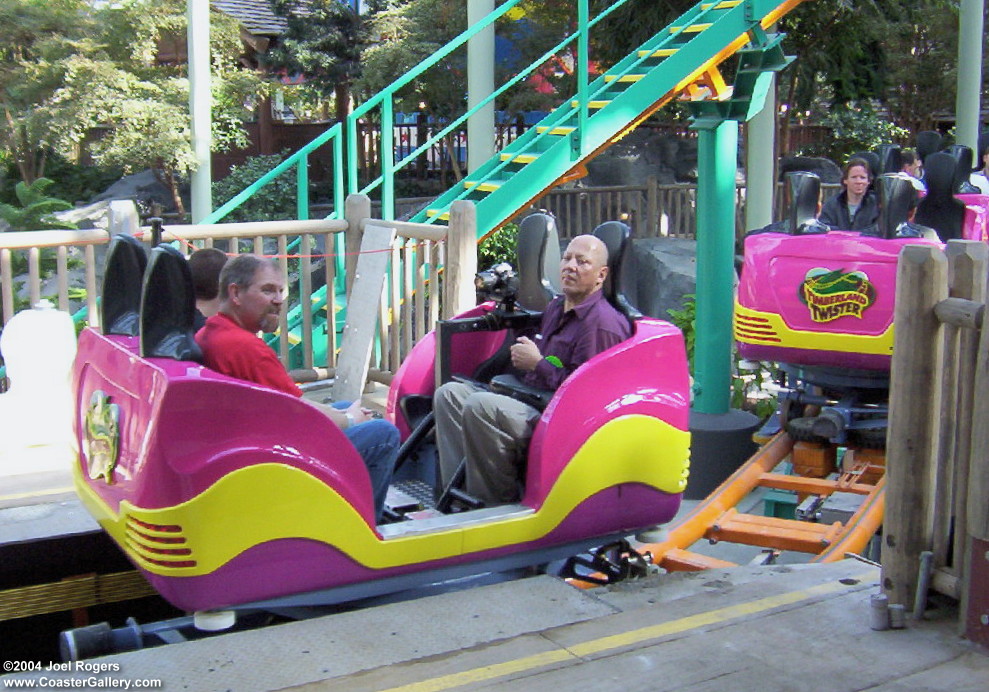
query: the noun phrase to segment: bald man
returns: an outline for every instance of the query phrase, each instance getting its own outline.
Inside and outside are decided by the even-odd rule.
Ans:
[[[526,451],[540,413],[537,409],[510,397],[493,393],[467,383],[451,382],[441,386],[433,396],[442,484],[448,485],[461,461],[466,458],[466,491],[489,505],[518,501],[520,484],[524,479]],[[581,235],[571,241],[562,258],[560,271],[562,294],[551,301],[542,317],[540,331],[533,340],[521,336],[511,348],[512,366],[524,372],[523,382],[532,387],[554,390],[582,363],[630,336],[630,323],[603,296],[601,289],[608,272],[606,246],[595,236]]]

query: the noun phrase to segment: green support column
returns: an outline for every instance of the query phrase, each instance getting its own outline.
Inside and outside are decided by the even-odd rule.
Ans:
[[[697,209],[697,249],[696,324],[694,362],[694,411],[708,414],[724,414],[729,412],[730,394],[733,295],[734,289],[735,193],[735,183],[738,140],[738,122],[731,120],[713,122],[699,119],[691,126],[699,131]]]

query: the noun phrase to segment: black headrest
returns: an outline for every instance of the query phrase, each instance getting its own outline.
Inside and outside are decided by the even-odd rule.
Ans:
[[[519,276],[519,288],[517,300],[522,307],[535,311],[542,311],[553,297],[560,292],[559,280],[560,270],[560,242],[555,218],[551,214],[540,212],[526,217],[520,222],[517,243],[517,268]]]
[[[620,312],[630,320],[634,320],[642,317],[642,313],[629,303],[623,292],[623,268],[630,264],[631,252],[631,230],[629,226],[619,221],[609,221],[601,224],[593,230],[593,235],[603,242],[608,252],[608,275],[602,288],[605,298]]]
[[[927,189],[925,200],[932,198],[939,202],[952,197],[957,165],[956,159],[947,152],[937,152],[929,155],[925,163],[925,182]]]
[[[983,169],[983,158],[987,151],[989,151],[989,130],[982,131],[978,138],[978,147],[976,159],[973,166],[977,170]]]
[[[821,195],[820,188],[820,179],[816,174],[803,171],[795,171],[786,174],[786,192],[789,203],[786,225],[786,232],[792,235],[796,235],[827,232],[828,228],[817,220]]]
[[[917,191],[909,180],[901,175],[893,174],[883,174],[877,181],[876,187],[879,207],[879,214],[877,223],[879,235],[884,238],[897,238],[908,222],[911,211],[917,206]]]
[[[193,327],[195,308],[195,301],[191,273],[187,261],[181,252],[168,245],[163,244],[153,249],[141,292],[140,352],[142,357],[153,357],[201,361],[202,354],[194,339]]]
[[[898,145],[892,144],[883,144],[876,150],[880,161],[880,174],[901,172],[902,166],[901,150]]]
[[[943,152],[936,152],[927,157],[925,164],[925,180],[927,188],[927,194],[919,203],[915,217],[916,223],[934,228],[942,240],[961,238],[964,220],[965,206],[961,201],[954,197],[953,191],[957,162],[950,154]]]
[[[956,162],[956,168],[952,186],[953,193],[963,192],[962,188],[964,184],[968,183],[970,174],[972,172],[974,156],[971,148],[967,146],[958,144],[952,144],[945,148],[944,152],[952,156]]]
[[[916,141],[916,151],[922,163],[926,165],[926,160],[928,156],[939,151],[943,140],[942,136],[939,132],[933,131],[923,131],[917,134]]]
[[[101,301],[101,312],[100,319],[103,333],[130,336],[135,336],[139,334],[140,320],[141,288],[147,262],[144,245],[136,238],[125,234],[117,234],[111,241],[105,262]]]

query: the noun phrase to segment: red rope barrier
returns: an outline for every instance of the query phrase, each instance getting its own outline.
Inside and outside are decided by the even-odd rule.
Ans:
[[[358,256],[362,254],[373,254],[385,252],[392,252],[393,248],[354,252],[334,253],[308,254],[263,254],[253,253],[260,257],[274,259],[286,258],[287,259],[296,259],[307,258],[314,259],[325,258],[348,257]],[[200,249],[191,242],[182,237],[172,233],[175,240],[183,244],[190,250],[195,251]],[[446,243],[445,239],[437,241],[421,241],[416,243],[411,246],[402,246],[410,249],[425,247],[425,242]],[[138,231],[132,234],[140,239],[143,239],[144,232]],[[224,252],[229,258],[244,253],[238,253]]]

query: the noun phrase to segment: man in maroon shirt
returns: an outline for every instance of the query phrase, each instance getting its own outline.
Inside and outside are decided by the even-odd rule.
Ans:
[[[489,505],[517,501],[527,448],[541,412],[511,397],[493,393],[468,383],[450,382],[441,386],[433,396],[442,484],[449,484],[462,459],[466,458],[466,491]],[[572,239],[561,260],[561,280],[563,295],[553,299],[543,314],[540,331],[533,340],[522,336],[511,348],[512,365],[524,372],[523,383],[541,389],[556,389],[580,365],[595,355],[628,338],[631,333],[629,322],[604,297],[601,289],[608,272],[606,246],[595,236],[583,235]]]
[[[203,362],[207,367],[232,377],[253,382],[298,397],[302,397],[302,391],[289,376],[272,349],[257,337],[258,332],[272,333],[277,329],[285,291],[285,280],[276,262],[245,253],[226,261],[219,278],[221,300],[219,311],[208,319],[195,338],[203,353]],[[371,477],[376,514],[380,518],[395,462],[399,440],[397,428],[389,422],[372,418],[369,411],[356,402],[343,409],[307,401],[342,429],[364,460]]]

